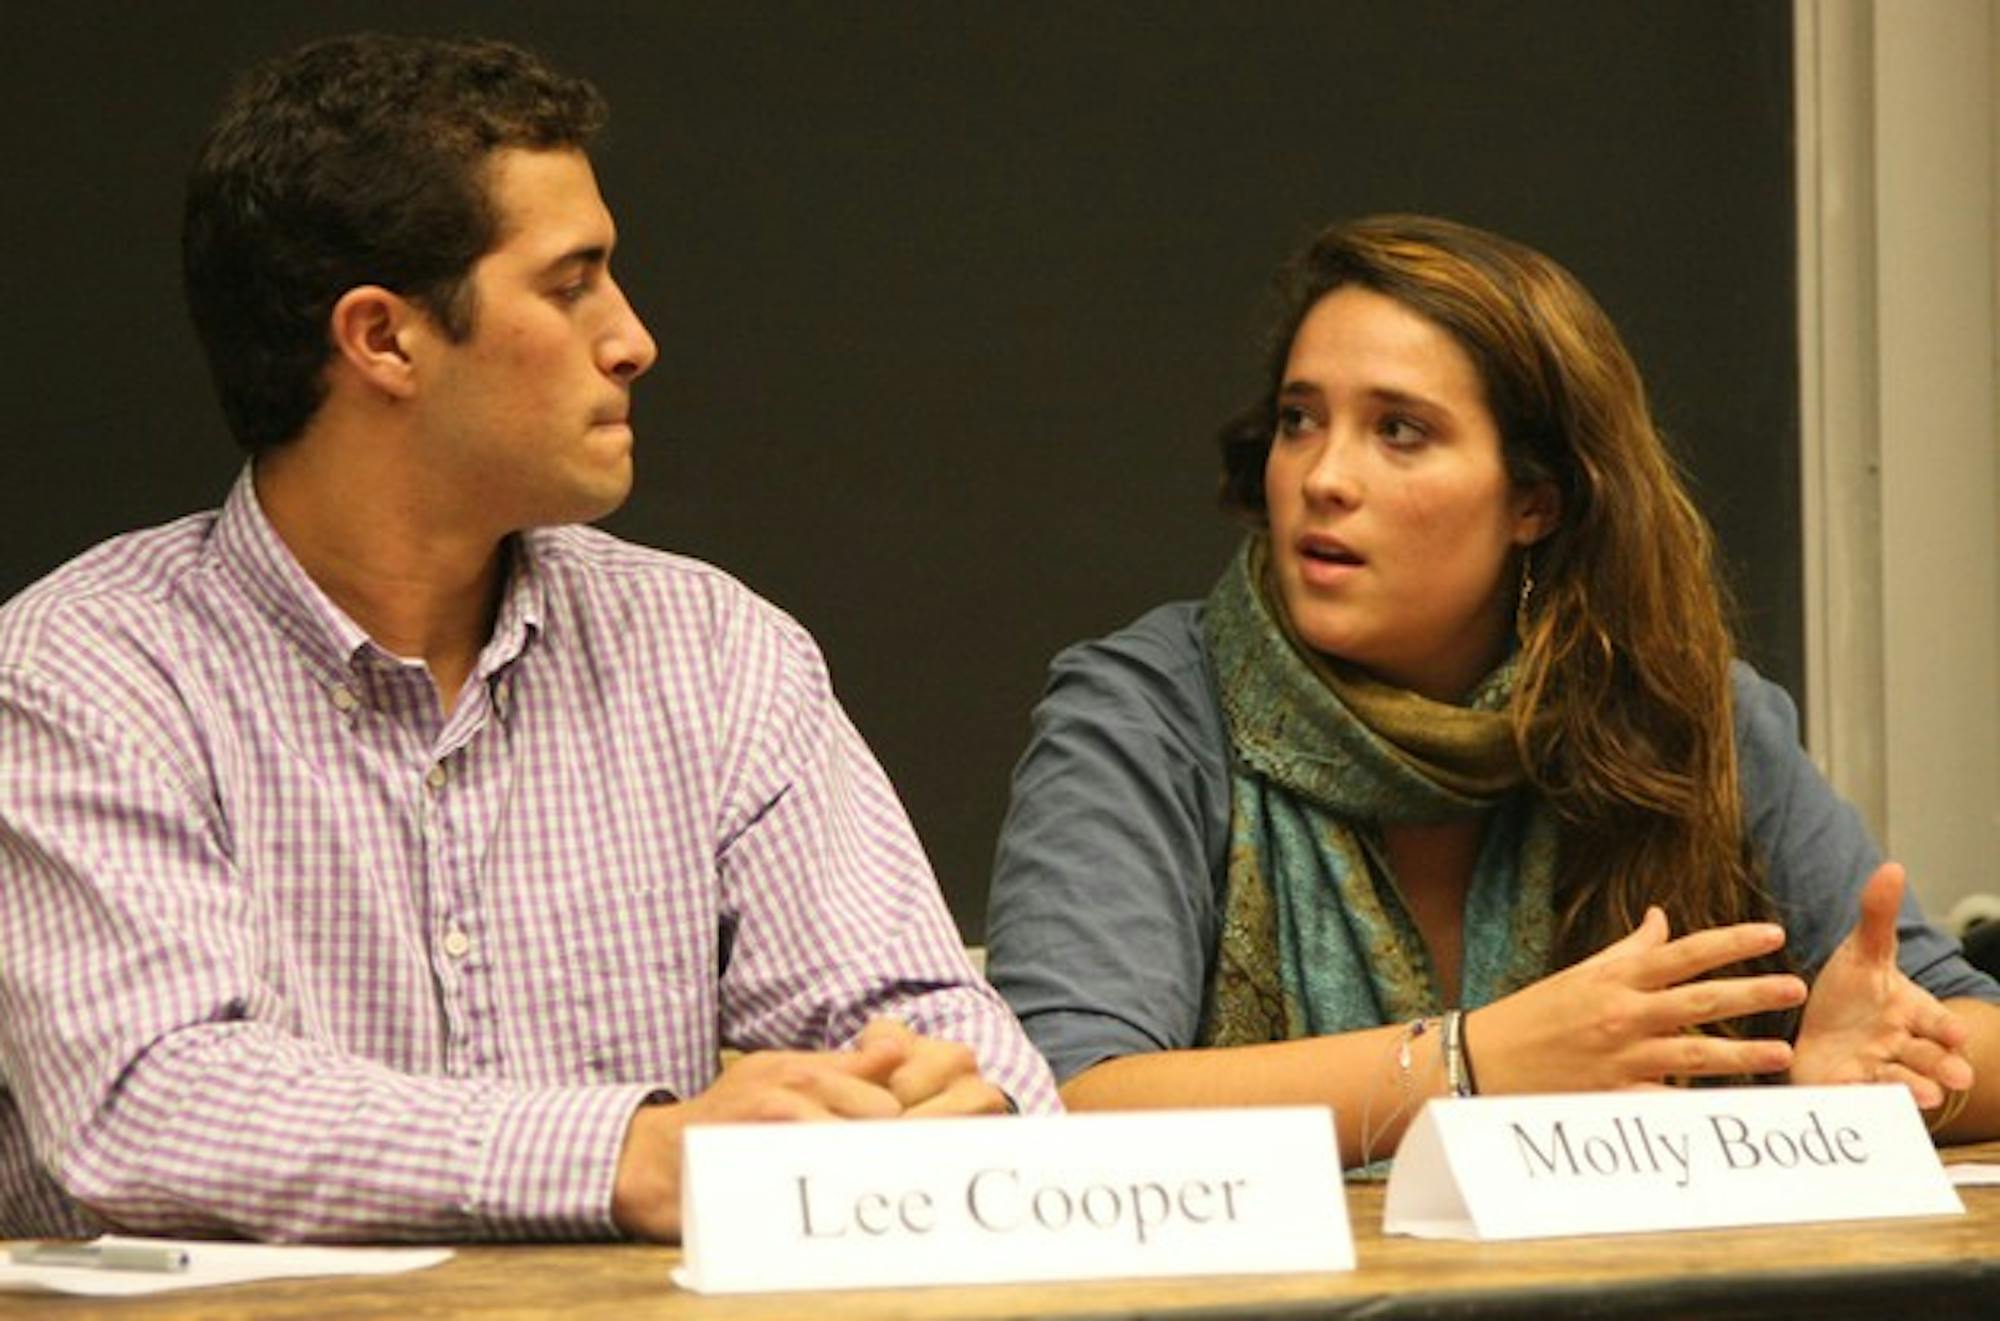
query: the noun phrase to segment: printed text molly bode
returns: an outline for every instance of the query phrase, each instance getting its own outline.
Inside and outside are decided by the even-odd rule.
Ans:
[[[1684,1189],[1703,1174],[1763,1173],[1807,1167],[1865,1166],[1869,1161],[1868,1147],[1858,1129],[1842,1125],[1829,1128],[1816,1109],[1807,1109],[1802,1123],[1756,1126],[1733,1114],[1709,1113],[1691,1128],[1669,1129],[1638,1114],[1594,1122],[1563,1118],[1532,1124],[1514,1120],[1509,1126],[1517,1153],[1529,1180],[1663,1178]]]

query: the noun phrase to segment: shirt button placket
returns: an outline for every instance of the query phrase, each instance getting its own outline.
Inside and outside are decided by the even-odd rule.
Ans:
[[[452,914],[457,908],[456,886],[449,855],[448,835],[434,828],[426,831],[434,873],[442,879],[443,898],[448,906],[444,917],[448,924],[438,945],[441,952],[454,966],[445,983],[453,988],[447,1009],[452,1053],[455,1059],[454,1072],[460,1072],[478,1051],[473,1037],[476,1027],[466,1009],[466,998],[473,988],[468,985],[464,961],[472,949],[472,939]],[[444,763],[438,760],[429,766],[422,777],[425,789],[421,802],[426,819],[441,827],[438,800],[450,777]]]

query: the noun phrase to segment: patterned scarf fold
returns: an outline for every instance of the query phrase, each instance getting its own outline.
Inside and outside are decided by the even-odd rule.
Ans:
[[[1298,639],[1268,587],[1266,538],[1248,538],[1206,603],[1206,640],[1233,749],[1231,820],[1222,936],[1201,1030],[1202,1045],[1233,1045],[1343,1032],[1435,1014],[1445,1007],[1429,955],[1392,877],[1379,825],[1435,821],[1484,812],[1490,817],[1465,905],[1460,1003],[1469,1009],[1498,998],[1545,974],[1553,933],[1554,822],[1532,795],[1515,792],[1522,779],[1505,712],[1515,678],[1512,658],[1481,683],[1464,707],[1441,703],[1392,687],[1311,651]]]

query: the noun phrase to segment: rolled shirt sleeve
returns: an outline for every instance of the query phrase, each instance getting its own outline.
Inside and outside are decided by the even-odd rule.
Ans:
[[[1218,888],[1227,848],[1228,790],[1227,747],[1199,639],[1199,607],[1189,602],[1156,610],[1116,636],[1070,648],[1055,659],[1026,750],[1014,773],[1011,799],[998,844],[988,921],[989,973],[1062,1080],[1106,1058],[1195,1045],[1219,922]]]

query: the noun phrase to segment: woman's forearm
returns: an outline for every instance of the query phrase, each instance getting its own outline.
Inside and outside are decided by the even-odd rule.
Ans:
[[[1300,1040],[1247,1046],[1176,1050],[1108,1059],[1070,1078],[1061,1089],[1066,1107],[1077,1111],[1277,1105],[1330,1105],[1335,1110],[1343,1165],[1353,1166],[1391,1155],[1423,1101],[1445,1090],[1436,1029],[1414,1033],[1408,1025],[1393,1026]]]

